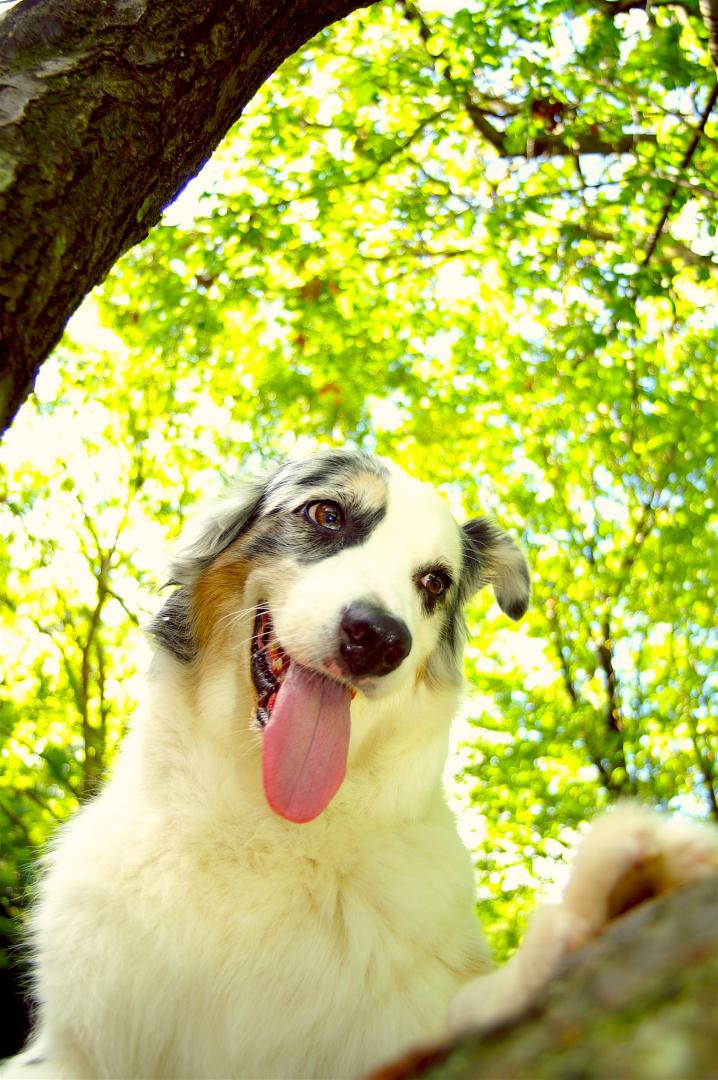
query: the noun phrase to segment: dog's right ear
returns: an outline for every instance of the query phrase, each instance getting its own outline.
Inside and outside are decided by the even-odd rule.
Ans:
[[[193,626],[192,588],[202,572],[216,559],[256,521],[261,511],[265,488],[265,481],[253,480],[235,489],[232,495],[215,506],[180,542],[179,548],[172,561],[170,576],[166,584],[176,586],[175,590],[149,625],[149,633],[177,659],[187,664],[197,656],[198,648]]]
[[[527,610],[530,594],[530,581],[527,561],[523,554],[506,532],[485,518],[475,518],[462,527],[466,583],[464,590],[465,600],[478,589],[487,584],[491,584],[497,601],[502,610],[514,620],[521,618]]]

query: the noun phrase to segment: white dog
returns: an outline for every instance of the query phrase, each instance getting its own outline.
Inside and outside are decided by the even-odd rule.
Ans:
[[[620,883],[642,866],[650,868],[655,891],[693,878],[717,863],[713,833],[629,807],[608,816],[591,832],[561,906],[542,909],[514,960],[493,974],[474,912],[473,869],[446,804],[441,783],[450,722],[461,691],[462,607],[475,590],[490,583],[502,610],[518,619],[529,602],[529,580],[524,557],[503,532],[482,518],[459,527],[436,492],[388,464],[364,454],[330,452],[285,465],[226,504],[174,563],[174,592],[152,626],[158,648],[148,681],[146,707],[131,729],[109,784],[62,832],[51,857],[33,924],[38,1024],[31,1047],[4,1067],[8,1077],[286,1078],[359,1077],[411,1047],[438,1038],[451,1026],[489,1022],[517,1008],[556,967],[565,952],[595,934],[620,903]]]

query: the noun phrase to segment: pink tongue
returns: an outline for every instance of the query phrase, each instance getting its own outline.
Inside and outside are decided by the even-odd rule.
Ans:
[[[350,732],[350,692],[345,686],[292,662],[278,692],[277,699],[263,735],[263,776],[265,793],[270,806],[280,816],[297,823],[307,822],[318,816],[326,807],[340,787],[345,774]]]

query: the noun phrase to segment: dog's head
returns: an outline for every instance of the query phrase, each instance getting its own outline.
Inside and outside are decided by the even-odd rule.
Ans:
[[[290,821],[309,821],[323,810],[340,787],[346,768],[353,700],[406,698],[410,687],[440,687],[459,682],[464,630],[462,611],[467,600],[481,585],[492,584],[499,606],[515,620],[525,612],[530,592],[526,559],[503,531],[481,517],[459,526],[438,494],[391,464],[362,453],[326,451],[303,461],[285,463],[266,479],[249,485],[206,523],[193,543],[177,557],[173,569],[174,592],[152,625],[155,637],[183,665],[201,665],[230,652],[251,701],[251,724],[262,730],[264,787],[271,808]]]

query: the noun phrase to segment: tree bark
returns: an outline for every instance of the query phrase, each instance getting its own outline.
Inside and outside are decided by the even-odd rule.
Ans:
[[[282,61],[323,28],[367,2],[363,0],[117,0],[23,0],[0,20],[0,432],[4,431],[30,389],[41,362],[59,340],[68,317],[124,251],[144,238],[167,204],[202,165],[257,90]]]
[[[502,1027],[417,1054],[378,1073],[374,1080],[578,1080],[715,1080],[718,1072],[718,879],[713,876],[674,893],[643,903],[610,925],[600,938],[573,956],[561,975],[549,984],[527,1012]]]

